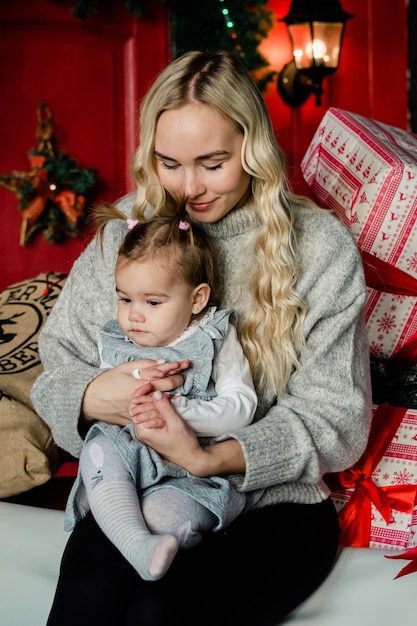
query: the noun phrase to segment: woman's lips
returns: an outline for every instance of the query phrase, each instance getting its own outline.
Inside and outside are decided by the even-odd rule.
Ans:
[[[202,202],[198,203],[188,202],[188,205],[191,210],[197,212],[201,212],[206,210],[212,207],[214,201],[209,201],[211,202]]]

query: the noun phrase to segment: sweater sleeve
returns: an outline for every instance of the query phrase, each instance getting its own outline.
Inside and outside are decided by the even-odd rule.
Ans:
[[[40,416],[49,426],[56,444],[78,458],[82,445],[82,440],[78,427],[84,393],[87,386],[100,373],[97,343],[99,332],[105,321],[115,316],[117,309],[117,302],[114,283],[114,268],[118,248],[125,229],[124,223],[118,219],[106,226],[103,253],[94,239],[75,262],[62,291],[41,333],[39,340],[39,352],[44,369],[33,385],[31,395],[35,409]]]
[[[366,294],[362,264],[356,245],[350,232],[331,215],[312,220],[309,231],[301,235],[300,261],[302,269],[298,289],[308,305],[308,312],[305,322],[305,350],[299,371],[293,374],[282,397],[270,399],[268,410],[246,429],[230,432],[229,436],[237,439],[241,445],[246,459],[246,475],[239,479],[241,489],[246,491],[280,485],[281,494],[286,492],[286,485],[304,484],[319,485],[324,473],[343,470],[352,465],[364,451],[369,433],[371,414],[371,390],[369,366],[369,353],[364,310]]]

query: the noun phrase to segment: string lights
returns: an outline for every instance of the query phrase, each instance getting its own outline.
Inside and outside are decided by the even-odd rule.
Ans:
[[[235,30],[235,25],[233,21],[230,16],[229,10],[225,5],[225,4],[224,0],[219,0],[219,3],[221,7],[221,13],[223,14],[225,21],[226,28],[229,29],[230,33],[230,37],[233,39],[237,39],[237,34]]]

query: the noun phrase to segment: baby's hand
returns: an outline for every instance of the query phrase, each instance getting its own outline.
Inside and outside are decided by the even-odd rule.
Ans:
[[[151,364],[146,363],[143,367],[133,369],[132,374],[134,377],[141,380],[150,381],[158,380],[162,378],[171,376],[179,373],[183,370],[188,368],[190,363],[188,359],[178,362],[167,362],[162,359],[155,362],[150,362]]]
[[[135,393],[129,405],[129,412],[136,431],[136,426],[140,425],[146,428],[161,428],[165,426],[165,421],[158,411],[156,409],[153,400],[153,387],[150,381],[141,386],[137,393]],[[164,394],[169,397],[169,393]]]

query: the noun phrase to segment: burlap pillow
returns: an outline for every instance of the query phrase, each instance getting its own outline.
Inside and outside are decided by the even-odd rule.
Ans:
[[[38,335],[61,290],[66,276],[51,272],[41,274],[37,277],[14,284],[4,290],[0,295],[0,498],[13,496],[45,483],[58,468],[60,461],[60,451],[53,441],[48,427],[35,412],[30,397],[30,392],[33,382],[42,370],[38,352]]]

